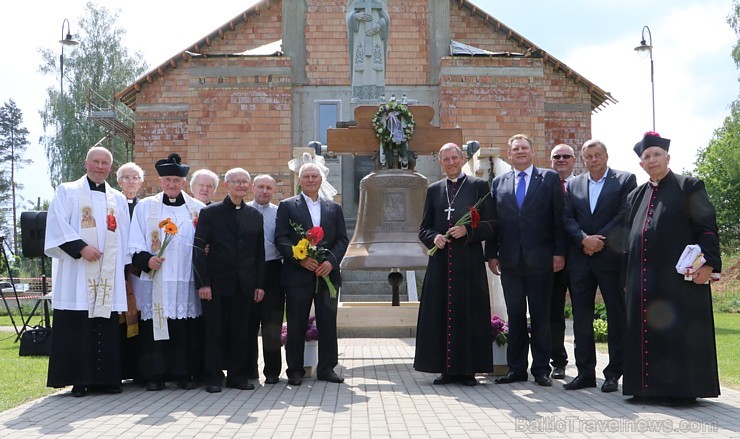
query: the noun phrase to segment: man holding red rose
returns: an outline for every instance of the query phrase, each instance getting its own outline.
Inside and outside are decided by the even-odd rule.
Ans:
[[[476,385],[475,373],[491,372],[492,366],[491,320],[488,284],[482,242],[492,237],[493,225],[488,219],[492,215],[488,184],[483,180],[465,175],[461,169],[464,161],[462,152],[456,144],[449,143],[440,148],[438,161],[447,178],[431,184],[428,188],[419,237],[425,246],[434,250],[429,260],[424,281],[418,318],[416,348],[414,367],[418,371],[441,374],[433,384],[457,382],[470,386]],[[464,219],[469,213],[469,221]]]

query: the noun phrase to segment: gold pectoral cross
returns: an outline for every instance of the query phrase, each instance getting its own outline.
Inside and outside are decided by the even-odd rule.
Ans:
[[[161,304],[157,303],[157,304],[153,306],[153,310],[158,322],[158,327],[162,329],[164,321],[163,310]]]

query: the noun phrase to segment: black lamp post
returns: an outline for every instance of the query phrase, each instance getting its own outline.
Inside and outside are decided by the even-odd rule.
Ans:
[[[652,92],[652,113],[653,131],[655,131],[655,107],[654,84],[654,76],[653,51],[653,45],[651,32],[648,26],[644,26],[642,30],[642,38],[639,46],[635,47],[635,51],[642,55],[647,54],[649,55],[650,63],[650,73]],[[646,44],[646,38],[645,40],[646,30],[649,44]]]
[[[60,143],[60,149],[63,149],[64,135],[65,103],[63,83],[64,75],[64,46],[75,46],[80,43],[72,38],[69,21],[64,19],[62,27],[62,39],[59,41],[62,46],[60,57],[60,119],[61,133],[58,140]],[[67,30],[66,37],[64,31],[65,25],[66,23]],[[63,179],[66,176],[62,175]]]

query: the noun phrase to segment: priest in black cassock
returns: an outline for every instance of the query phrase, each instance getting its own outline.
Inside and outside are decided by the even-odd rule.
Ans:
[[[418,318],[414,368],[418,371],[441,374],[433,383],[438,384],[457,382],[470,386],[477,385],[474,374],[492,371],[491,315],[488,283],[482,242],[492,236],[490,190],[486,181],[462,174],[463,153],[455,143],[447,143],[439,151],[439,163],[447,177],[430,185],[427,192],[419,238],[427,248],[437,248],[436,252],[429,260],[424,281]],[[456,222],[480,200],[486,198],[479,206],[480,220],[475,228],[472,224],[456,226]]]
[[[628,198],[629,249],[626,302],[627,314],[627,333],[625,338],[623,395],[633,395],[631,402],[657,402],[672,405],[691,404],[699,397],[717,397],[720,392],[718,376],[711,293],[709,278],[718,278],[721,268],[721,259],[715,212],[702,181],[692,177],[675,174],[669,169],[669,139],[662,138],[656,133],[650,132],[633,148],[641,160],[640,165],[650,175],[650,180],[633,191]],[[676,265],[686,246],[699,244],[707,262],[688,277],[677,272]]]

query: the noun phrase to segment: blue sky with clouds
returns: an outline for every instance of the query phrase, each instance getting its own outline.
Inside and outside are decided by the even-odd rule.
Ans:
[[[671,139],[672,166],[677,172],[692,167],[697,148],[705,145],[728,114],[728,106],[738,95],[738,73],[729,55],[736,37],[724,20],[731,11],[731,0],[622,0],[618,2],[611,0],[517,0],[473,0],[474,3],[602,88],[612,93],[620,103],[608,106],[593,116],[593,134],[609,146],[610,166],[635,172],[641,180],[645,179],[630,148],[651,125],[649,61],[638,57],[632,49],[639,44],[642,27],[647,24],[651,28],[654,47],[657,132]],[[40,0],[19,2],[5,8],[4,23],[0,30],[2,41],[13,41],[4,47],[4,65],[0,72],[0,102],[13,98],[23,112],[25,125],[31,133],[29,155],[36,163],[20,172],[19,179],[26,187],[22,194],[28,199],[51,198],[53,193],[46,176],[47,163],[38,141],[42,129],[38,113],[44,102],[46,87],[58,85],[57,77],[45,77],[37,73],[39,62],[38,47],[58,48],[62,21],[69,18],[74,33],[77,20],[83,13],[85,0]],[[150,67],[157,65],[249,7],[253,1],[222,0],[206,3],[189,0],[107,0],[103,3],[110,9],[121,9],[119,23],[127,32],[126,43],[131,52],[141,51]]]

